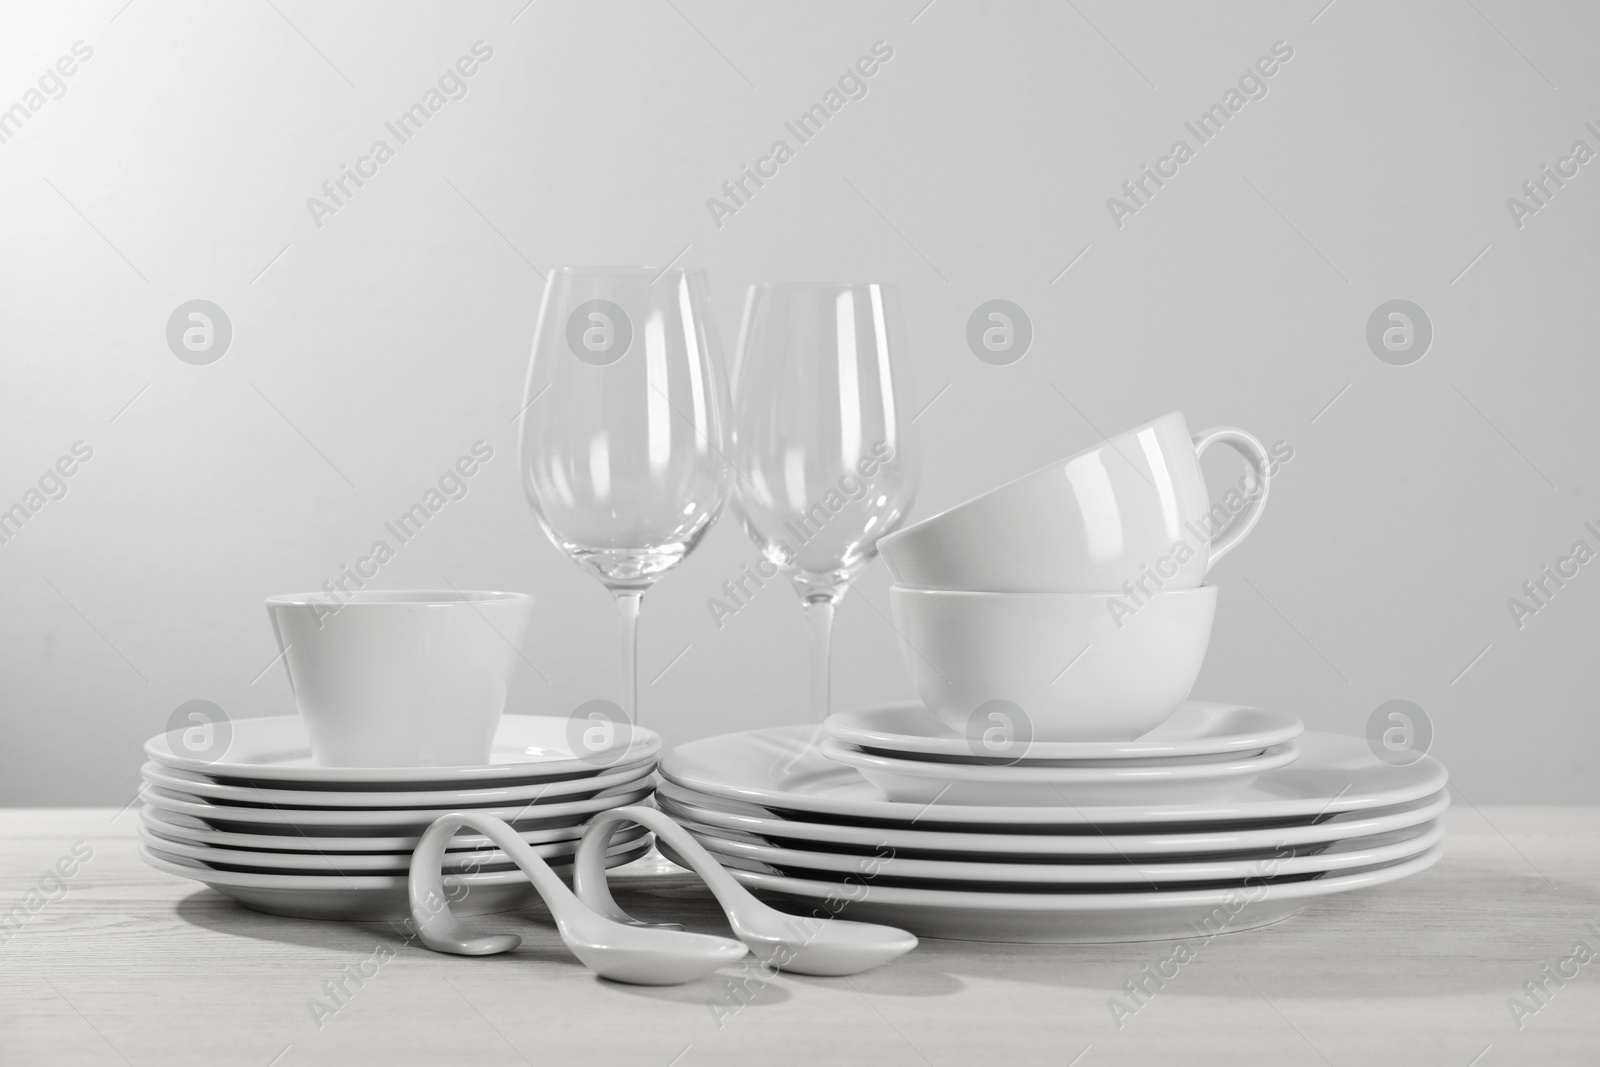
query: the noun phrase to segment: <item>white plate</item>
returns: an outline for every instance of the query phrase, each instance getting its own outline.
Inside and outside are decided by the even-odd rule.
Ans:
[[[1091,826],[1138,823],[1180,823],[1305,818],[1399,804],[1438,792],[1448,779],[1444,766],[1427,755],[1406,766],[1394,766],[1373,756],[1364,739],[1307,731],[1298,741],[1301,755],[1294,764],[1261,774],[1257,781],[1226,801],[1185,804],[1122,805],[1101,807],[991,806],[889,802],[854,769],[834,763],[810,743],[816,727],[802,725],[760,729],[716,736],[681,745],[664,756],[657,770],[666,780],[705,795],[770,809],[874,819],[904,826],[970,825]]]
[[[142,844],[138,851],[145,862],[159,871],[201,882],[250,909],[274,915],[312,919],[375,922],[402,922],[411,918],[407,876],[265,875],[215,871],[196,861],[178,857],[162,858]],[[539,902],[539,897],[520,870],[445,876],[445,886],[452,894],[451,909],[458,917],[509,911]],[[648,853],[648,843],[605,857],[608,868],[621,866]]]
[[[740,813],[724,810],[692,793],[666,783],[656,793],[657,806],[680,820],[714,827],[722,837],[820,851],[894,849],[897,854],[939,859],[941,854],[987,858],[1049,857],[1063,862],[1081,857],[1173,856],[1243,852],[1315,845],[1409,828],[1442,815],[1451,802],[1447,791],[1393,808],[1337,815],[1312,824],[1253,829],[1191,825],[1160,829],[1129,828],[1110,835],[1084,826],[1064,834],[1029,834],[982,832],[988,828],[973,827],[970,832],[841,825],[781,818],[756,807]]]
[[[488,764],[463,767],[401,768],[343,768],[314,766],[303,720],[296,715],[230,721],[231,740],[222,758],[214,760],[193,758],[182,742],[182,729],[160,734],[145,743],[145,755],[163,766],[200,773],[214,778],[241,779],[243,784],[258,781],[305,784],[330,788],[353,788],[362,783],[380,789],[459,787],[468,782],[513,782],[604,769],[608,766],[639,762],[659,752],[660,736],[640,725],[616,734],[616,743],[591,753],[576,753],[569,739],[573,721],[563,717],[503,715]]]
[[[197,860],[209,866],[231,869],[247,868],[261,872],[344,874],[353,875],[409,872],[410,852],[340,854],[299,851],[285,852],[237,849],[194,844],[170,838],[148,825],[140,825],[139,838],[164,855]],[[513,864],[501,850],[472,850],[445,853],[446,867],[495,868]],[[579,840],[568,840],[530,846],[535,853],[548,861],[572,856],[577,851]],[[632,826],[612,837],[612,845],[634,843],[647,832],[643,827]]]
[[[844,874],[894,882],[964,883],[966,888],[979,889],[978,883],[1001,883],[1006,887],[1092,884],[1107,887],[1164,889],[1175,883],[1256,880],[1309,875],[1395,862],[1421,853],[1443,839],[1443,822],[1433,821],[1416,828],[1311,847],[1311,853],[1295,855],[1293,849],[1271,850],[1230,858],[1150,859],[1063,863],[1035,863],[906,859],[887,849],[875,856],[797,850],[728,840],[702,824],[684,823],[699,842],[728,866],[793,877],[838,881]]]
[[[1297,759],[1298,751],[1292,741],[1253,756],[1244,755],[1219,762],[1163,762],[1153,766],[1141,759],[1135,767],[1120,761],[1094,761],[1092,765],[1067,767],[919,761],[864,752],[831,737],[821,741],[820,750],[825,757],[856,770],[889,800],[925,804],[1096,806],[1116,804],[1186,803],[1226,799],[1253,783],[1262,772],[1285,766]]]
[[[422,832],[439,816],[455,808],[364,810],[311,810],[235,807],[173,793],[147,784],[142,793],[145,804],[162,810],[197,817],[220,829],[236,831],[254,826],[357,837],[366,831],[389,837]],[[542,821],[578,814],[589,814],[642,800],[651,793],[649,778],[641,778],[637,784],[616,787],[599,796],[578,800],[520,805],[512,807],[474,809],[510,822],[518,829],[534,828]]]
[[[1134,758],[1172,758],[1256,751],[1291,740],[1301,734],[1304,725],[1292,714],[1242,706],[1187,700],[1166,722],[1133,741],[1069,742],[1030,741],[1021,755],[1024,760],[1116,760]],[[988,757],[974,749],[974,742],[953,732],[921,703],[914,702],[831,714],[823,726],[829,736],[859,747],[909,755],[941,756],[962,761],[983,761]]]
[[[604,789],[642,777],[654,768],[648,759],[612,768],[592,768],[589,774],[554,779],[543,778],[516,785],[462,788],[458,786],[398,792],[369,790],[341,791],[273,788],[260,786],[223,784],[196,772],[172,769],[150,761],[141,768],[145,780],[169,790],[225,803],[300,808],[409,808],[453,806],[462,808],[514,804],[580,794],[592,795]]]
[[[1252,929],[1285,919],[1312,898],[1384,884],[1423,871],[1439,860],[1444,846],[1437,845],[1422,854],[1398,863],[1295,882],[1195,890],[1072,893],[980,892],[896,888],[860,882],[852,886],[730,869],[732,876],[752,890],[767,890],[818,914],[893,925],[924,937],[982,941],[1041,943],[1096,943],[1176,939],[1206,940],[1209,933]],[[855,898],[836,913],[824,902],[840,900],[843,893]]]
[[[201,819],[146,806],[141,809],[141,822],[163,837],[195,845],[296,852],[356,853],[411,852],[420,841],[420,835],[339,837],[322,835],[234,833],[212,829]],[[535,829],[521,829],[518,836],[531,845],[580,839],[586,828],[589,815],[571,815]],[[460,833],[452,838],[450,851],[479,851],[496,848],[491,840],[483,835]]]

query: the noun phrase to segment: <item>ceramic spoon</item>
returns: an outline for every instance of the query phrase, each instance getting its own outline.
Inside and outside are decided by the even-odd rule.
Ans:
[[[456,811],[437,818],[423,835],[412,857],[408,883],[412,914],[422,943],[436,951],[465,955],[490,955],[512,950],[521,943],[517,935],[480,935],[456,920],[448,905],[441,868],[444,851],[453,833],[466,825],[490,838],[526,874],[552,914],[563,942],[592,972],[615,981],[646,985],[670,985],[696,980],[746,955],[746,945],[723,937],[625,925],[599,915],[585,906],[509,824],[491,815]]]
[[[897,958],[917,946],[917,938],[905,930],[876,924],[790,915],[765,905],[746,890],[682,827],[669,816],[653,808],[634,805],[604,811],[593,818],[579,846],[574,865],[574,889],[584,905],[618,923],[633,921],[614,901],[607,882],[604,855],[614,828],[635,822],[650,829],[671,848],[677,861],[685,864],[704,880],[725,912],[734,933],[762,960],[783,971],[820,976],[837,976],[857,973]]]

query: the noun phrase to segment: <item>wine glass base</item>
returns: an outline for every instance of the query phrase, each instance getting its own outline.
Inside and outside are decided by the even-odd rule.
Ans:
[[[640,858],[622,866],[608,870],[605,877],[612,882],[619,879],[651,879],[682,875],[693,875],[691,871],[667,859],[653,844],[650,851]]]
[[[659,577],[682,562],[699,538],[696,533],[686,542],[670,543],[649,549],[595,550],[562,542],[561,546],[567,554],[614,592],[629,592],[642,593],[648,590]]]

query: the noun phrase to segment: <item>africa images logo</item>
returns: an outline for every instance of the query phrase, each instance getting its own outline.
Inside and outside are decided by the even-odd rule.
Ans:
[[[308,197],[306,204],[315,227],[321,230],[325,216],[336,215],[365,183],[377,175],[381,166],[394,158],[399,148],[409,142],[448,102],[463,99],[469,92],[468,82],[494,55],[493,47],[481,39],[471,46],[470,55],[463,55],[437,79],[437,85],[429,87],[418,100],[391,122],[384,122],[384,128],[395,140],[394,146],[382,136],[373,142],[368,153],[357,158],[353,168],[342,163],[337,177],[324,182],[321,190],[326,198]]]
[[[1542,164],[1539,173],[1533,178],[1522,183],[1521,189],[1522,197],[1512,196],[1507,198],[1506,205],[1512,221],[1518,230],[1524,229],[1526,219],[1535,215],[1549,204],[1559,190],[1565,187],[1566,182],[1578,176],[1581,167],[1596,157],[1596,151],[1581,138],[1574,141],[1566,154],[1556,159],[1553,169],[1550,164]],[[1584,121],[1584,129],[1600,140],[1600,127],[1592,121]]]
[[[579,360],[594,366],[606,366],[621,359],[631,347],[633,330],[630,318],[620,306],[609,300],[593,299],[578,305],[569,316],[566,329],[566,338],[569,349]]]
[[[1263,55],[1237,80],[1237,87],[1230,86],[1222,96],[1221,101],[1210,106],[1193,122],[1185,122],[1184,126],[1197,142],[1192,147],[1185,138],[1176,139],[1166,154],[1157,159],[1154,166],[1143,165],[1138,176],[1123,183],[1121,189],[1127,200],[1111,197],[1106,201],[1111,220],[1119,231],[1123,227],[1125,218],[1137,214],[1167,182],[1178,175],[1182,166],[1194,158],[1199,147],[1208,143],[1221,133],[1225,125],[1251,101],[1264,99],[1269,93],[1268,81],[1295,55],[1293,47],[1282,39],[1273,43],[1269,55]]]
[[[777,176],[781,167],[794,158],[798,146],[804,145],[821,133],[824,126],[850,102],[865,98],[868,92],[867,81],[894,57],[894,48],[883,40],[878,40],[871,46],[870,55],[863,55],[838,78],[836,87],[830,86],[824,93],[820,102],[812,105],[794,120],[783,124],[796,143],[793,147],[784,137],[774,141],[767,153],[756,159],[753,165],[742,165],[738,176],[723,182],[721,190],[726,200],[714,196],[707,199],[706,205],[716,228],[721,229],[727,216],[737,214],[767,181]]]
[[[62,55],[37,78],[37,86],[25,90],[19,101],[6,108],[0,108],[0,144],[4,144],[21,132],[23,125],[44,108],[49,101],[62,99],[68,92],[67,78],[71,77],[94,56],[94,48],[82,40],[72,43],[69,55]]]

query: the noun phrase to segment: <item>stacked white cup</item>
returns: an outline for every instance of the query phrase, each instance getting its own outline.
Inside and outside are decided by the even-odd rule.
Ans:
[[[1259,519],[1268,491],[1271,458],[1257,439],[1243,430],[1219,425],[1191,437],[1181,412],[1173,412],[886,537],[878,545],[897,583],[891,589],[891,604],[906,663],[924,703],[950,728],[976,740],[993,729],[997,713],[1024,720],[1009,727],[1039,741],[1110,741],[1135,739],[1165,721],[1189,695],[1204,660],[1215,612],[1217,587],[1203,583],[1208,569],[1241,542]],[[1210,501],[1198,458],[1215,443],[1240,451],[1252,468],[1239,508]]]

